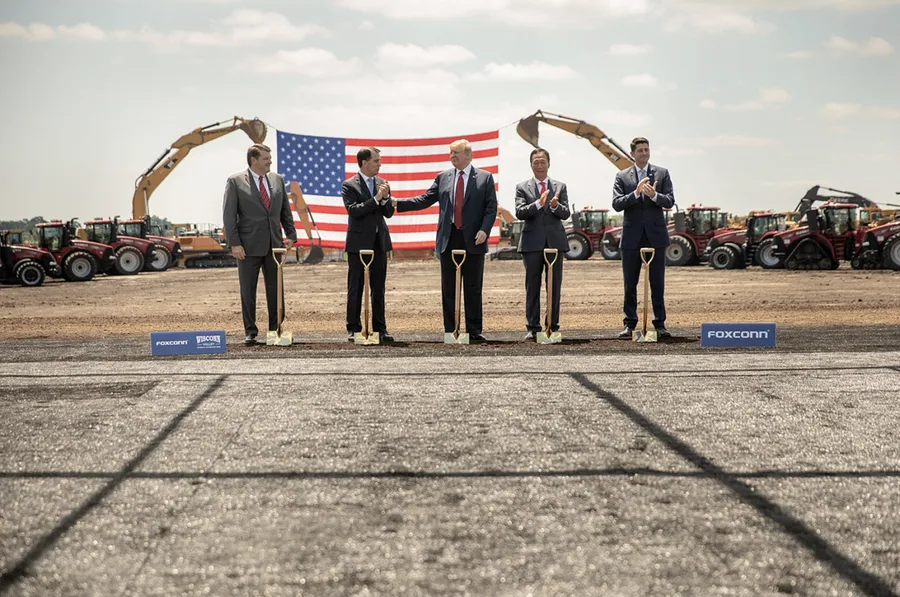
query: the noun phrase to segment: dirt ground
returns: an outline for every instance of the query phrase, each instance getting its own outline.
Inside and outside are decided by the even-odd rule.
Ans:
[[[157,331],[223,329],[230,334],[243,334],[236,268],[209,270],[173,270],[130,277],[99,276],[89,283],[68,283],[53,279],[40,288],[0,287],[0,339],[48,338],[65,339],[95,336],[135,336]],[[702,322],[774,322],[782,326],[831,327],[858,326],[882,330],[900,325],[900,274],[892,271],[854,271],[848,267],[826,272],[794,272],[758,269],[718,271],[706,266],[667,269],[666,297],[669,328],[677,330],[698,330]],[[578,330],[609,334],[621,329],[622,279],[620,262],[594,259],[564,264],[561,325],[563,332]],[[346,263],[289,264],[284,268],[289,328],[297,332],[340,336],[345,331]],[[441,332],[439,263],[431,261],[394,261],[389,264],[386,304],[388,329],[394,334]],[[524,331],[524,267],[520,261],[486,261],[484,280],[485,333]],[[264,321],[264,298],[260,281],[259,320]]]

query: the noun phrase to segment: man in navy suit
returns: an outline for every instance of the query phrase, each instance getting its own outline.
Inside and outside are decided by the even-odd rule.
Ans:
[[[675,201],[673,187],[669,173],[666,169],[649,163],[650,154],[649,141],[641,136],[631,141],[631,155],[635,161],[634,165],[619,172],[614,183],[612,206],[618,212],[624,211],[623,228],[620,243],[624,282],[624,329],[618,334],[618,338],[629,339],[638,323],[637,306],[637,287],[642,266],[640,249],[650,247],[656,248],[656,254],[650,266],[649,276],[654,317],[652,322],[661,339],[672,337],[665,326],[666,314],[664,299],[666,248],[670,243],[664,211],[674,206]]]
[[[534,149],[530,155],[530,162],[534,177],[518,184],[515,197],[516,217],[524,222],[517,251],[522,254],[526,272],[526,322],[527,332],[525,340],[536,340],[535,336],[542,328],[540,309],[541,280],[547,268],[543,252],[545,248],[558,248],[558,255],[553,267],[553,304],[551,310],[551,332],[559,331],[560,301],[563,255],[568,249],[566,234],[562,221],[570,217],[566,184],[548,176],[550,161],[549,152],[543,149]]]
[[[436,251],[440,257],[441,269],[443,324],[445,333],[455,331],[455,267],[451,254],[452,250],[463,249],[468,253],[462,268],[466,331],[472,342],[484,342],[482,314],[482,297],[484,258],[488,248],[487,240],[496,218],[497,210],[496,188],[492,174],[472,166],[472,145],[463,138],[450,144],[450,161],[454,167],[438,174],[430,188],[424,194],[411,199],[393,202],[397,212],[417,211],[438,203],[440,207],[436,241]]]

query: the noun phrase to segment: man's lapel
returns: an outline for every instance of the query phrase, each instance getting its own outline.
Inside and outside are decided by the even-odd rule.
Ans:
[[[470,200],[472,195],[474,192],[475,183],[476,179],[475,168],[471,166],[464,198],[464,204]]]
[[[257,185],[257,181],[248,169],[245,173],[245,179],[248,183],[250,188],[251,196],[257,200],[261,200]]]

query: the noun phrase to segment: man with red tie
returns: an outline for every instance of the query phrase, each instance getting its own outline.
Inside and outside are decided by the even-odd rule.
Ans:
[[[442,304],[444,333],[455,331],[455,284],[456,268],[450,251],[463,248],[467,253],[462,269],[466,332],[473,343],[486,341],[483,335],[482,300],[484,258],[488,248],[487,240],[496,218],[497,210],[496,188],[492,173],[472,167],[472,145],[463,138],[450,144],[450,161],[453,167],[437,175],[432,185],[424,194],[409,200],[393,201],[397,212],[417,211],[438,203],[440,207],[436,241],[436,249],[441,262]]]
[[[276,330],[278,326],[277,315],[277,265],[273,259],[272,248],[293,246],[297,239],[284,179],[280,174],[270,172],[272,160],[270,148],[262,144],[254,144],[247,151],[248,169],[234,174],[227,179],[224,195],[223,210],[224,233],[233,256],[237,259],[243,322],[245,331],[245,345],[255,344],[258,333],[256,322],[256,297],[260,268],[263,272],[268,312],[268,330]],[[286,237],[283,241],[282,228]]]

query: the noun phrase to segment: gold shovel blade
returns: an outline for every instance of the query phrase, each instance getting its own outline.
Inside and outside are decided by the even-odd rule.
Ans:
[[[444,338],[444,344],[470,344],[469,335],[468,333],[461,333],[457,335],[452,332],[446,333],[445,331]]]
[[[269,346],[276,345],[278,341],[278,332],[276,331],[268,330],[266,338],[266,345]]]
[[[293,337],[292,332],[288,331],[283,331],[277,338],[276,345],[281,346],[288,346],[292,345],[293,341]]]
[[[562,342],[562,337],[561,332],[557,331],[548,334],[542,331],[536,333],[536,343],[543,344],[553,344]]]
[[[369,336],[364,335],[361,331],[354,334],[354,343],[360,345],[380,345],[380,334],[377,332],[372,332],[367,335]]]
[[[658,342],[658,334],[656,330],[648,330],[645,335],[641,330],[634,330],[633,333],[632,340],[636,342]]]

